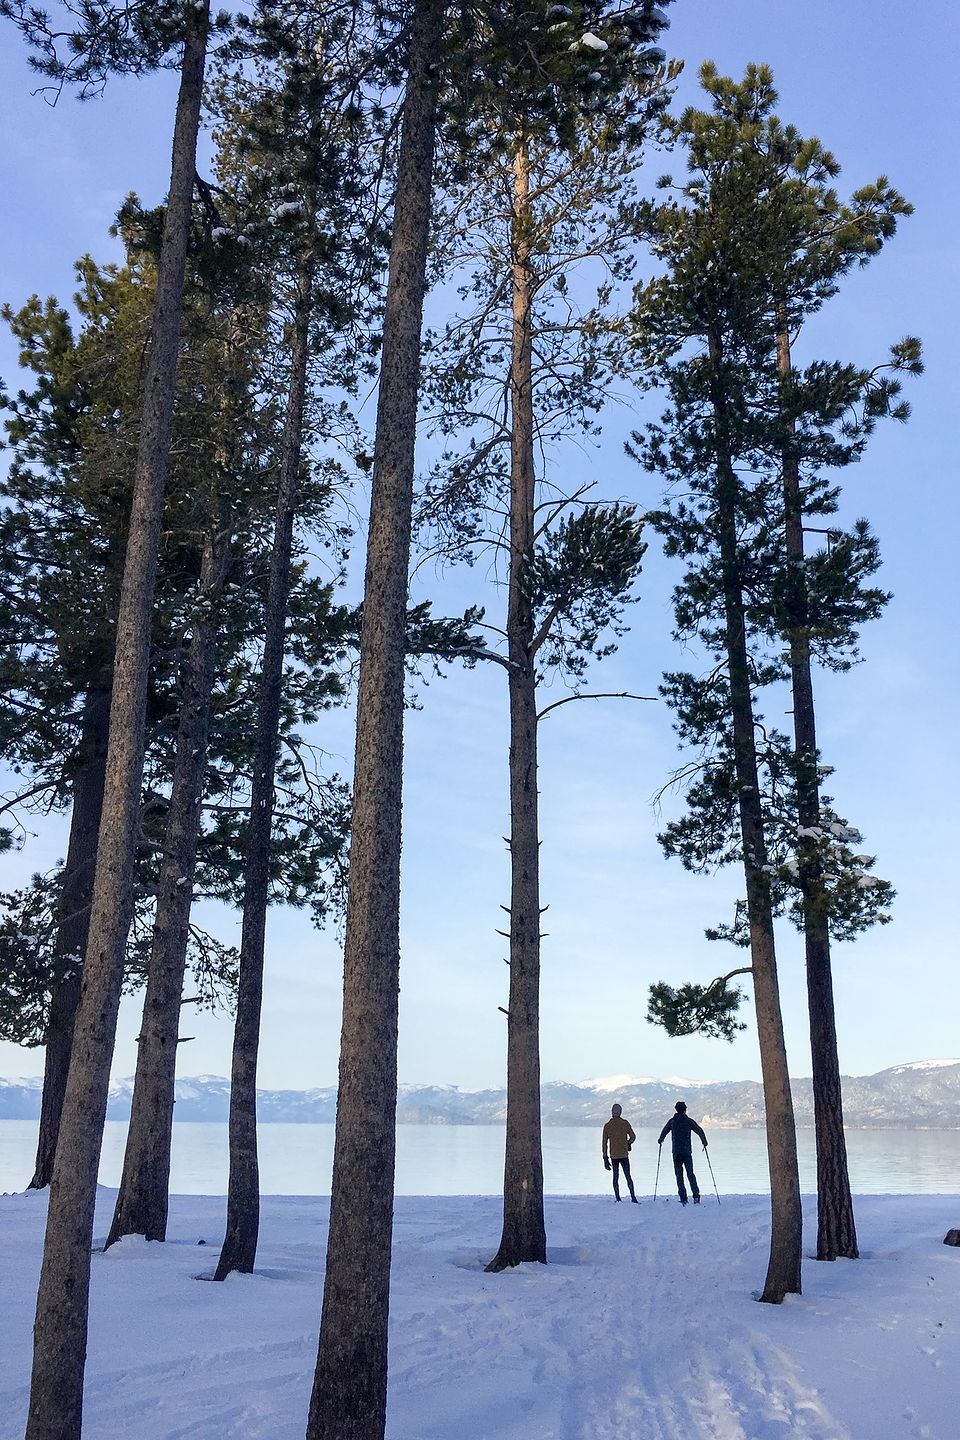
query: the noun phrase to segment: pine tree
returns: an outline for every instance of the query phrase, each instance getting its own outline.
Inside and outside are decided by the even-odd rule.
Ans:
[[[59,805],[74,799],[71,848],[63,875],[46,881],[39,911],[35,892],[3,899],[5,979],[0,1032],[19,1043],[47,1043],[48,1056],[36,1184],[49,1183],[58,1109],[79,982],[75,928],[89,913],[73,875],[77,832],[90,808],[87,766],[89,698],[112,651],[117,586],[111,570],[90,570],[120,549],[127,519],[142,358],[153,295],[162,213],[145,214],[129,201],[120,216],[128,263],[121,267],[80,263],[79,335],[55,303],[31,302],[10,319],[37,384],[10,399],[7,427],[14,454],[3,521],[7,574],[3,594],[5,698],[0,711],[4,753],[19,766],[34,803]],[[245,246],[225,247],[196,226],[182,333],[174,450],[166,505],[152,649],[145,780],[141,808],[136,937],[127,948],[127,988],[142,982],[145,926],[156,930],[152,968],[192,969],[192,1001],[208,1004],[230,980],[231,955],[190,923],[191,884],[181,856],[201,813],[199,783],[209,792],[197,879],[203,893],[236,902],[243,830],[228,822],[240,812],[248,751],[257,654],[238,662],[260,623],[265,576],[259,579],[274,463],[277,408],[258,377],[255,393],[237,393],[238,357],[263,372],[265,326],[250,308],[236,309]],[[298,563],[290,665],[282,718],[288,753],[271,886],[290,901],[324,911],[322,867],[336,865],[344,802],[335,784],[311,778],[312,759],[290,726],[343,693],[328,652],[343,649],[350,627],[348,614],[330,609],[328,587],[305,581]],[[117,1210],[130,1229],[160,1237],[164,1223],[179,991],[165,982],[166,1021],[152,992],[140,1038],[137,1074],[162,1072],[163,1035],[167,1032],[167,1099],[146,1099],[142,1083],[136,1083],[127,1153],[146,1156],[136,1165],[138,1205],[127,1205],[129,1166],[125,1168]],[[216,611],[222,677],[214,695],[213,752],[184,734],[179,749],[193,780],[172,784],[178,724],[196,728],[208,703],[181,704],[204,647],[190,642],[191,627],[207,632]],[[225,530],[220,501],[229,497],[234,511],[234,572],[227,611],[197,598],[204,529],[215,548]],[[331,473],[321,465],[304,490],[307,508],[318,518],[331,491]],[[52,927],[50,889],[70,897],[62,924]],[[88,825],[87,878],[95,855],[96,825]],[[162,888],[166,896],[152,925],[152,902]],[[102,714],[100,759],[106,751],[106,714]]]
[[[732,280],[748,254],[745,197],[749,193],[748,176],[724,172],[725,184],[704,195],[692,181],[681,202],[649,208],[647,222],[655,251],[666,261],[666,275],[642,294],[643,358],[669,396],[671,407],[658,427],[650,427],[642,453],[645,465],[679,484],[691,499],[678,500],[658,517],[668,552],[685,558],[689,571],[674,598],[679,628],[689,623],[718,661],[712,675],[703,683],[688,675],[667,675],[663,691],[676,712],[681,738],[717,756],[688,796],[694,829],[699,809],[710,815],[715,807],[736,821],[747,892],[746,910],[766,1112],[772,1219],[770,1259],[762,1299],[774,1303],[799,1290],[802,1228],[794,1123],[778,990],[767,830],[760,770],[770,759],[758,750],[755,696],[760,667],[750,648],[750,583],[757,524],[763,525],[768,487],[751,479],[755,447],[744,390],[750,384],[752,355],[757,343],[751,310],[744,312]],[[683,353],[692,340],[698,348],[688,359]]]
[[[878,614],[887,596],[864,585],[880,563],[876,543],[863,522],[846,534],[831,527],[828,550],[804,557],[804,520],[834,513],[838,494],[821,472],[857,459],[877,418],[886,413],[906,419],[897,381],[878,371],[818,363],[798,376],[790,362],[790,337],[836,290],[840,279],[856,261],[863,265],[894,232],[897,216],[911,209],[883,177],[842,204],[831,184],[840,168],[818,140],[805,140],[775,115],[776,93],[767,67],[750,67],[742,84],[720,76],[709,63],[700,74],[713,103],[713,112],[686,111],[674,130],[689,148],[690,164],[701,184],[712,191],[721,173],[733,165],[750,178],[750,194],[743,199],[754,221],[750,258],[741,257],[740,301],[768,332],[751,396],[756,441],[780,470],[780,493],[774,505],[781,528],[767,557],[768,631],[789,647],[795,737],[792,757],[783,761],[791,776],[785,849],[797,851],[780,877],[800,888],[792,916],[805,934],[818,1156],[818,1258],[855,1257],[856,1239],[847,1169],[830,970],[830,933],[847,936],[878,920],[885,921],[891,888],[866,872],[872,857],[854,856],[845,842],[860,835],[832,812],[819,787],[824,774],[816,742],[810,659],[843,670],[855,660],[858,626]],[[916,341],[894,347],[893,369],[918,369]],[[762,433],[763,410],[779,417]],[[760,566],[755,563],[752,587],[757,600]]]
[[[671,128],[687,147],[693,179],[683,191],[689,207],[663,205],[653,216],[652,233],[672,264],[667,280],[650,288],[649,343],[669,350],[681,336],[708,334],[712,419],[733,414],[739,464],[753,466],[752,494],[742,500],[741,568],[744,624],[754,633],[753,688],[786,678],[778,652],[788,643],[795,724],[794,752],[778,733],[763,731],[765,777],[734,775],[728,740],[690,792],[691,818],[669,826],[664,842],[693,868],[731,860],[737,852],[729,823],[735,801],[758,795],[764,815],[765,861],[773,911],[786,904],[784,886],[801,890],[791,915],[805,932],[816,1100],[821,1258],[857,1254],[843,1134],[829,964],[829,934],[849,935],[880,919],[893,892],[867,871],[874,858],[854,855],[846,842],[860,838],[818,793],[823,771],[816,746],[810,668],[811,655],[840,670],[855,657],[858,626],[879,612],[886,596],[863,585],[879,564],[875,540],[862,522],[848,535],[832,530],[829,550],[803,558],[803,518],[835,511],[838,493],[820,473],[857,458],[876,419],[885,412],[906,418],[895,379],[847,366],[815,365],[797,377],[789,363],[789,333],[832,295],[845,271],[877,250],[907,206],[884,179],[856,193],[852,205],[842,206],[828,183],[838,167],[817,141],[805,141],[772,113],[776,98],[767,67],[751,67],[739,86],[706,64],[700,75],[715,104],[711,114],[689,109]],[[695,434],[697,399],[705,393],[698,362],[674,367],[668,385],[676,406],[646,457],[651,466],[663,462],[678,476],[686,463],[702,464],[709,445]],[[650,1013],[676,1033],[702,1027],[730,1035],[736,998],[725,986],[729,976],[707,988],[654,986]],[[678,594],[678,620],[715,641],[705,618],[715,603],[691,513],[678,504],[666,526],[676,553],[699,556]],[[685,735],[701,745],[720,723],[717,676],[703,684],[686,675],[667,678]],[[674,317],[687,305],[688,320],[666,344],[657,332],[667,308]],[[916,368],[916,341],[894,347],[894,368]],[[732,338],[733,361],[725,376],[719,364],[725,335]],[[745,943],[743,924],[713,933]],[[700,294],[690,299],[697,265],[704,269]],[[742,849],[749,885],[751,852],[744,838]],[[719,426],[709,442],[719,454]],[[737,558],[732,535],[726,553]]]
[[[228,307],[223,345],[206,344],[215,352],[218,375],[204,399],[214,418],[209,455],[194,440],[192,460],[204,477],[194,491],[195,522],[199,531],[199,574],[182,678],[175,751],[157,887],[156,912],[123,1171],[107,1246],[129,1232],[154,1240],[165,1239],[176,1060],[181,1006],[207,767],[211,702],[216,680],[223,602],[235,558],[236,532],[244,522],[230,491],[236,490],[243,446],[242,397],[249,388],[250,354],[246,338],[250,319],[235,302]]]
[[[344,1010],[330,1233],[319,1355],[308,1430],[309,1440],[373,1440],[383,1433],[386,1393],[386,1354],[396,1086],[396,1030],[399,953],[399,874],[402,755],[403,659],[421,320],[431,208],[431,181],[441,64],[457,77],[447,96],[449,117],[468,129],[475,106],[477,74],[487,86],[520,78],[541,92],[545,111],[569,126],[574,106],[557,104],[549,83],[544,84],[537,46],[519,47],[546,15],[546,6],[451,10],[445,46],[443,0],[424,0],[413,7],[408,34],[406,86],[394,208],[365,588],[345,970]],[[602,74],[588,82],[602,101]],[[358,1209],[354,1198],[362,1186],[368,1203]],[[582,44],[565,35],[564,54]]]
[[[57,809],[72,804],[71,838],[64,872],[47,1029],[45,1079],[34,1186],[49,1184],[63,1098],[89,911],[103,788],[118,598],[139,414],[141,361],[156,282],[154,263],[127,235],[127,263],[99,268],[88,256],[78,264],[80,331],[75,335],[67,314],[52,298],[42,305],[35,297],[17,312],[3,312],[21,346],[21,362],[35,373],[35,387],[8,398],[6,427],[13,458],[3,489],[6,505],[2,522],[6,565],[4,592],[4,701],[0,709],[0,745],[8,761],[29,779],[27,804]],[[151,748],[165,749],[163,723],[171,684],[158,617],[148,705]],[[161,562],[159,582],[166,610],[176,609],[183,582],[176,556]],[[172,488],[193,489],[194,476],[181,465]]]
[[[403,694],[406,647],[408,576],[421,323],[431,205],[444,0],[419,0],[411,13],[407,35],[406,76],[392,225],[364,592],[344,975],[344,1004],[329,1235],[317,1363],[307,1429],[308,1440],[379,1440],[385,1425],[389,1291],[395,1145]]]
[[[344,297],[350,290],[350,264],[359,261],[361,272],[373,269],[378,248],[370,218],[362,215],[365,199],[360,158],[364,134],[363,113],[343,100],[352,88],[351,56],[333,16],[324,11],[292,21],[263,6],[256,15],[261,67],[255,83],[239,83],[221,105],[224,121],[241,132],[239,162],[272,190],[277,214],[296,216],[295,228],[286,233],[294,295],[289,344],[289,374],[267,598],[249,820],[245,855],[240,980],[233,1056],[230,1113],[230,1167],[226,1233],[214,1279],[253,1271],[259,1227],[259,1190],[256,1118],[256,1082],[277,753],[279,746],[284,658],[291,586],[294,527],[302,496],[304,433],[308,417],[311,353],[322,350],[325,378],[351,369],[354,330],[360,317]]]
[[[629,276],[633,244],[633,170],[646,127],[665,102],[663,52],[649,43],[666,22],[661,12],[644,6],[624,16],[597,5],[578,12],[555,6],[535,15],[539,21],[562,20],[516,34],[514,51],[493,49],[468,121],[454,114],[453,136],[468,135],[449,167],[449,216],[439,224],[440,263],[467,267],[461,295],[476,298],[475,312],[460,317],[431,342],[432,397],[439,430],[456,440],[429,486],[422,511],[438,527],[448,554],[497,545],[502,530],[509,554],[504,654],[494,655],[507,669],[510,711],[510,993],[508,1005],[507,1118],[503,1233],[491,1270],[546,1257],[540,1125],[539,1022],[540,924],[537,764],[537,685],[547,671],[558,668],[578,683],[591,656],[607,654],[644,549],[632,509],[586,501],[590,484],[567,486],[553,465],[538,477],[535,456],[570,431],[595,432],[606,385],[622,365],[623,333],[611,314],[610,296]],[[588,266],[603,266],[595,304],[582,305],[570,289],[569,276]]]
[[[579,698],[588,664],[612,651],[645,547],[632,507],[589,499],[593,481],[563,480],[569,464],[569,435],[596,434],[610,379],[623,371],[627,354],[611,292],[628,288],[633,249],[632,177],[646,113],[662,101],[661,75],[629,84],[618,101],[607,95],[602,117],[583,117],[565,149],[542,138],[501,157],[486,157],[483,173],[449,194],[445,261],[475,305],[430,340],[428,394],[448,450],[427,484],[420,510],[433,547],[454,560],[497,552],[504,529],[510,534],[505,627],[487,626],[508,643],[500,650],[492,638],[483,653],[507,669],[511,714],[511,806],[510,993],[508,1004],[507,1156],[505,1160],[504,1229],[492,1269],[545,1258],[537,1018],[540,995],[540,918],[537,768],[538,684],[561,673]],[[599,295],[584,302],[569,278],[603,258]],[[511,210],[498,209],[499,195],[512,192]],[[504,393],[511,393],[510,411],[500,410]],[[539,468],[534,455],[551,456]]]
[[[206,480],[193,488],[192,511],[181,524],[200,531],[202,553],[189,569],[197,572],[198,591],[184,622],[193,630],[186,651],[175,762],[166,810],[155,927],[123,1175],[108,1243],[129,1232],[162,1240],[165,1230],[178,1026],[198,849],[202,884],[222,861],[221,846],[237,856],[218,888],[234,901],[249,895],[250,816],[232,838],[222,824],[219,840],[203,823],[204,795],[215,790],[236,789],[236,765],[252,766],[252,808],[256,811],[259,758],[243,722],[221,729],[214,714],[226,682],[230,687],[228,710],[237,711],[239,680],[253,702],[264,686],[251,653],[243,680],[236,662],[262,630],[265,612],[277,607],[266,583],[270,542],[267,526],[278,460],[282,487],[291,467],[283,434],[282,403],[272,392],[276,348],[286,345],[282,312],[271,326],[270,299],[280,286],[277,259],[289,250],[292,237],[263,220],[259,194],[241,203],[220,185],[216,203],[205,194],[205,224],[195,228],[194,290],[186,316],[192,321],[181,365],[183,379],[177,416],[178,450]],[[259,872],[264,912],[282,866],[281,894],[296,904],[308,898],[318,922],[328,904],[316,867],[336,864],[343,831],[343,799],[337,782],[315,781],[301,741],[291,732],[290,723],[340,697],[342,688],[330,670],[331,650],[343,649],[346,613],[330,606],[330,587],[305,580],[301,561],[291,577],[289,533],[285,582],[278,622],[282,635],[293,602],[306,611],[291,622],[290,640],[311,653],[290,665],[284,686],[276,675],[271,776],[281,734],[293,751],[294,785],[285,774],[285,813],[274,838],[277,854],[270,856],[271,816],[267,816],[265,853]],[[326,459],[309,467],[302,483],[304,509],[320,525],[335,494],[337,467]],[[250,980],[241,945],[237,1031],[242,1030]],[[310,406],[312,424],[330,419],[331,406]],[[293,811],[300,814],[295,834],[280,843]],[[342,404],[335,410],[337,427],[350,435]],[[213,805],[220,822],[227,817],[220,799]],[[207,755],[211,720],[214,727],[213,755]],[[236,814],[239,795],[225,811]],[[292,471],[302,469],[297,451]],[[291,842],[299,847],[292,865]]]
[[[114,522],[124,523],[125,510],[116,485],[95,489],[78,457],[111,414],[113,439],[120,439],[126,418],[114,384],[114,347],[95,346],[89,331],[77,342],[64,309],[35,297],[17,313],[5,306],[4,316],[20,346],[20,361],[37,375],[35,387],[6,398],[6,432],[12,459],[3,488],[3,702],[0,708],[0,749],[16,773],[29,777],[25,791],[7,801],[6,809],[25,802],[51,808],[72,805],[71,829],[52,966],[55,976],[48,1014],[44,1021],[46,1052],[42,1110],[33,1188],[49,1185],[68,1065],[82,958],[85,947],[103,789],[113,662],[113,618],[118,585],[119,536]],[[100,299],[82,268],[78,303],[86,320],[99,312]]]
[[[80,1437],[91,1241],[97,1172],[126,941],[132,910],[132,879],[142,771],[150,625],[176,373],[180,312],[196,163],[196,145],[209,26],[209,2],[199,6],[171,7],[81,7],[64,63],[50,49],[50,25],[44,12],[6,4],[5,13],[19,19],[29,39],[41,50],[39,64],[60,81],[75,77],[86,90],[94,73],[103,78],[110,69],[143,70],[162,63],[172,44],[183,43],[170,191],[144,391],[138,458],[119,610],[104,797],[83,986],[76,1024],[52,1189],[37,1307],[34,1360],[27,1434],[30,1440]]]

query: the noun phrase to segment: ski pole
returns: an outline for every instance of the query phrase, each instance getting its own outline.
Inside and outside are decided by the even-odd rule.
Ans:
[[[653,1196],[654,1202],[656,1198],[659,1175],[660,1163],[662,1152],[662,1145],[658,1145],[658,1157],[656,1175],[654,1192]]]
[[[708,1147],[704,1144],[704,1153],[707,1160],[716,1195],[718,1200],[718,1204],[721,1203],[713,1170],[708,1151]]]

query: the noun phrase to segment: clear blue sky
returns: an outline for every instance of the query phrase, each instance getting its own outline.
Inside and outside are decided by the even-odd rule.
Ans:
[[[840,159],[847,191],[886,172],[917,208],[879,260],[850,280],[805,343],[824,357],[875,364],[904,333],[922,336],[928,373],[908,387],[914,413],[908,426],[880,430],[865,460],[845,476],[847,518],[866,514],[880,536],[885,562],[881,580],[896,598],[864,638],[865,663],[850,675],[817,683],[824,758],[837,767],[832,791],[899,892],[894,923],[834,952],[840,1051],[844,1071],[862,1075],[906,1060],[957,1055],[955,879],[956,743],[956,405],[957,189],[942,159],[960,150],[954,75],[960,24],[950,0],[909,7],[887,0],[677,0],[666,48],[687,62],[680,96],[696,99],[696,68],[707,57],[735,75],[751,60],[772,64],[784,118],[822,139]],[[735,1044],[669,1039],[643,1020],[650,980],[708,979],[737,962],[733,951],[705,943],[702,928],[725,915],[738,888],[734,874],[702,880],[661,859],[650,801],[676,761],[673,736],[662,706],[610,701],[566,706],[543,723],[541,747],[544,929],[543,1078],[572,1080],[615,1074],[731,1079],[759,1076],[753,1024]],[[497,666],[432,683],[407,721],[400,1080],[479,1087],[503,1084],[507,975],[498,928],[508,895],[505,683]],[[108,225],[128,189],[155,203],[166,190],[173,94],[171,78],[110,83],[104,99],[81,106],[66,96],[54,111],[37,98],[12,29],[0,30],[0,82],[5,200],[0,297],[19,305],[32,291],[70,296],[73,260],[85,251],[109,258]],[[271,915],[261,1077],[263,1085],[303,1087],[335,1083],[339,1026],[340,962],[335,941],[290,912]],[[678,662],[669,640],[672,566],[651,551],[627,638],[618,656],[596,671],[594,688],[654,694],[661,670]],[[621,453],[630,418],[613,412],[602,446],[579,463],[595,470],[603,493],[652,504],[658,491]],[[779,951],[791,1071],[809,1074],[801,946],[784,926]],[[181,1051],[182,1073],[229,1073],[230,1022],[203,1017],[184,1027],[198,1038]],[[2,889],[55,862],[64,850],[65,824],[45,821],[23,854],[0,860]],[[353,751],[348,714],[325,721],[316,738],[350,772]],[[0,1044],[0,1074],[40,1074],[42,1053]],[[115,1074],[133,1073],[137,1012],[124,1006]],[[437,606],[465,604],[480,576],[455,577]],[[15,382],[15,355],[6,335],[0,337],[0,376]]]

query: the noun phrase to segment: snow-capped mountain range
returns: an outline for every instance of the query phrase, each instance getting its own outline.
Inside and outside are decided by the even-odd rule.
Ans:
[[[620,1102],[633,1126],[661,1126],[678,1098],[687,1097],[694,1117],[714,1127],[755,1128],[764,1123],[761,1084],[751,1081],[695,1082],[676,1077],[660,1079],[619,1075],[572,1083],[551,1081],[542,1087],[543,1120],[546,1125],[596,1125],[608,1119],[612,1102]],[[852,1128],[960,1128],[960,1059],[920,1061],[892,1067],[870,1076],[843,1078],[845,1120]],[[466,1090],[447,1085],[400,1086],[397,1117],[401,1123],[445,1125],[502,1124],[505,1116],[505,1093],[502,1089]],[[258,1109],[260,1122],[315,1123],[335,1120],[336,1087],[305,1090],[259,1090]],[[229,1081],[221,1077],[201,1076],[177,1081],[176,1120],[225,1122],[228,1114]],[[0,1080],[0,1119],[35,1119],[40,1113],[41,1079]],[[133,1081],[125,1078],[111,1085],[107,1118],[121,1120],[128,1118]],[[810,1080],[794,1080],[792,1084],[798,1125],[812,1128],[813,1116]]]

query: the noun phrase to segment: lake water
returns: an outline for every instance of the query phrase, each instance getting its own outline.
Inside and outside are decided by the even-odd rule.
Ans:
[[[398,1126],[397,1194],[498,1194],[502,1186],[504,1131],[502,1126]],[[848,1130],[848,1150],[853,1190],[860,1193],[960,1193],[960,1131]],[[273,1124],[260,1126],[261,1189],[266,1194],[329,1194],[334,1128],[331,1124]],[[545,1190],[551,1194],[594,1194],[609,1190],[610,1178],[602,1168],[599,1127],[548,1127],[543,1132]],[[197,1122],[174,1125],[171,1189],[174,1193],[225,1194],[228,1169],[226,1124]],[[714,1130],[710,1134],[710,1155],[720,1193],[762,1193],[768,1189],[764,1132],[760,1130]],[[32,1174],[37,1122],[0,1120],[0,1193],[23,1189]],[[657,1161],[657,1129],[639,1129],[631,1160],[637,1194],[653,1192]],[[119,1179],[127,1124],[113,1120],[106,1125],[100,1175],[101,1183],[115,1187]],[[798,1131],[801,1184],[804,1191],[815,1191],[815,1159],[813,1131]],[[673,1193],[669,1141],[665,1146],[659,1181],[659,1193]],[[712,1185],[702,1153],[694,1162],[704,1194]]]

